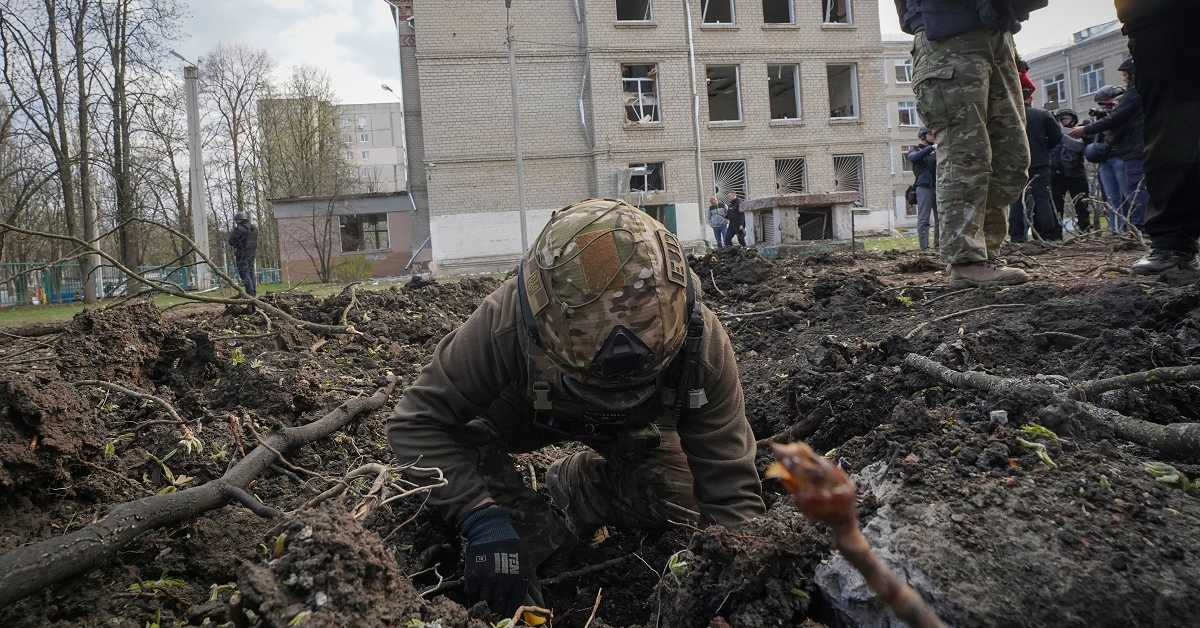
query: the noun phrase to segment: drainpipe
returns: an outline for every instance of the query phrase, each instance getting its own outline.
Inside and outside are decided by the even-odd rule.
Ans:
[[[700,233],[700,239],[707,245],[706,233],[707,233],[705,198],[703,180],[700,123],[700,107],[697,86],[695,51],[691,18],[690,0],[683,0],[684,18],[688,48],[689,78],[692,97],[692,110],[693,136],[695,155],[695,170],[698,206],[698,213]]]

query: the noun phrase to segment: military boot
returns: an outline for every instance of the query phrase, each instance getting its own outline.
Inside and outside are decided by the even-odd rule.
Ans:
[[[1176,268],[1194,271],[1200,270],[1195,253],[1161,248],[1152,250],[1149,254],[1136,261],[1132,266],[1132,272],[1141,275],[1156,275]]]
[[[1001,286],[1021,284],[1028,281],[1028,276],[1023,270],[987,262],[972,262],[974,263],[952,264],[950,268],[950,287],[955,288]]]

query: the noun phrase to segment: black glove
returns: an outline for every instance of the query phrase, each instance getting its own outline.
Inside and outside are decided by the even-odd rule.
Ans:
[[[512,524],[509,510],[494,504],[472,512],[463,520],[462,531],[467,543],[464,559],[464,589],[469,602],[485,601],[492,611],[506,616],[512,614],[527,598],[530,579],[530,566],[521,550],[520,538]]]

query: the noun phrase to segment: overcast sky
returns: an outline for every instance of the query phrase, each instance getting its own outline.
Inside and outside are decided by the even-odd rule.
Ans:
[[[176,48],[186,57],[193,59],[202,56],[219,42],[235,42],[267,50],[282,72],[291,65],[304,64],[320,67],[329,73],[342,103],[391,101],[392,96],[380,89],[380,83],[390,83],[398,90],[398,54],[395,31],[385,0],[192,0],[190,17],[184,24],[185,40]],[[1049,7],[1035,12],[1016,38],[1019,51],[1027,57],[1041,49],[1068,41],[1074,31],[1116,19],[1112,0],[1054,0]],[[892,0],[879,0],[882,33],[901,33]]]

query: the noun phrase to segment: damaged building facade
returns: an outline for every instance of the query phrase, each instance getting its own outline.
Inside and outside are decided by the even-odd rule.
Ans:
[[[524,185],[530,242],[535,238],[552,211],[591,196],[622,198],[638,205],[664,223],[685,242],[696,245],[713,237],[706,221],[707,199],[715,193],[750,198],[805,192],[856,191],[856,206],[879,210],[859,223],[890,228],[894,209],[884,87],[879,78],[885,70],[876,0],[692,0],[690,16],[699,100],[700,190],[697,181],[688,38],[683,2],[676,0],[514,0],[509,11],[501,1],[413,0],[416,71],[405,72],[405,82],[418,80],[434,272],[455,272],[499,268],[516,260],[521,248],[505,27],[510,23],[517,59],[517,99],[524,157]],[[772,225],[748,225],[750,240],[763,241]]]

